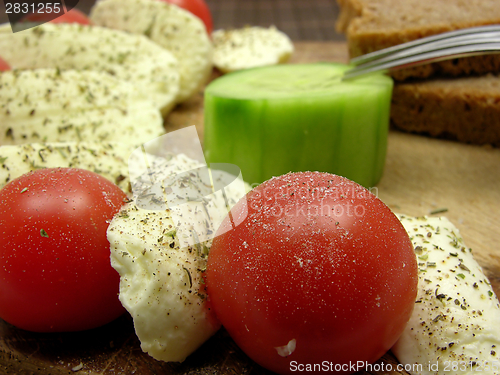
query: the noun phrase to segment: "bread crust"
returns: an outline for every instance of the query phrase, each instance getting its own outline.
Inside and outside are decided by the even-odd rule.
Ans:
[[[436,34],[463,28],[493,24],[500,24],[500,7],[497,0],[349,0],[337,0],[341,10],[336,26],[338,31],[345,33],[347,37],[349,52],[351,58],[395,45]],[[468,57],[444,61],[416,67],[402,69],[391,74],[395,80],[402,81],[412,78],[425,78],[437,75],[456,76],[475,74],[479,75],[491,72],[500,72],[500,54]]]
[[[391,123],[394,127],[405,131],[429,135],[435,137],[452,139],[467,143],[478,144],[491,144],[500,148],[500,76],[490,74],[480,77],[475,77],[430,79],[424,82],[414,82],[398,83],[394,85],[391,109]]]

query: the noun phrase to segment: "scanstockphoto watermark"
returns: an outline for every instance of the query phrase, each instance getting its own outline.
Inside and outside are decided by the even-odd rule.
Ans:
[[[389,373],[393,371],[398,371],[400,372],[404,370],[411,373],[417,373],[422,371],[423,366],[418,364],[409,365],[385,363],[386,362],[369,363],[365,361],[360,361],[345,363],[335,363],[328,361],[324,361],[320,363],[301,363],[294,361],[290,361],[290,371],[295,372],[350,372],[355,373],[363,370],[369,372],[384,372]]]
[[[262,208],[262,197],[269,203],[263,214],[275,217],[331,217],[334,222],[339,223],[347,218],[360,218],[365,216],[366,210],[365,203],[377,198],[377,190],[337,185],[313,188],[303,187],[277,190],[265,188],[254,194],[251,199],[246,200],[246,193],[251,187],[246,184],[238,166],[225,163],[214,163],[207,165],[195,125],[168,133],[145,144],[133,151],[129,159],[129,171],[131,186],[135,202],[139,208],[158,211],[168,210],[175,224],[177,236],[182,247],[195,245],[213,239],[216,233],[221,234],[220,225],[225,217],[229,215],[231,226],[223,226],[228,230],[232,229],[243,222],[247,215],[249,206],[260,212]],[[231,207],[239,201],[239,212],[232,216]],[[295,195],[294,199],[282,199],[284,195]],[[187,155],[191,162],[177,155]],[[169,158],[176,159],[174,164]],[[193,159],[199,163],[193,164]]]
[[[364,204],[355,204],[350,201],[348,201],[341,203],[335,203],[322,201],[318,204],[310,204],[298,202],[284,204],[278,204],[272,205],[262,213],[269,217],[318,217],[318,216],[335,218],[339,219],[348,217],[355,218],[363,218],[366,212],[366,208]],[[248,203],[253,209],[257,211],[261,210],[261,202],[252,199]]]
[[[345,186],[340,184],[338,185],[316,187],[312,188],[308,186],[286,186],[279,189],[272,188],[272,185],[255,193],[249,203],[252,208],[259,211],[263,201],[275,204],[268,204],[269,208],[263,214],[274,217],[307,217],[326,216],[334,218],[350,217],[357,218],[365,217],[366,207],[365,203],[377,199],[378,193],[377,187],[367,189],[363,187]]]
[[[382,362],[371,363],[364,361],[359,361],[340,364],[328,361],[324,361],[320,363],[300,363],[296,361],[290,361],[290,372],[353,372],[351,373],[362,371],[384,373],[401,372],[405,371],[409,373],[436,373],[441,371],[447,373],[453,374],[462,373],[488,373],[497,374],[500,368],[500,361],[450,361],[434,362],[430,361],[426,363],[403,364],[399,363],[395,364]]]
[[[213,239],[216,233],[222,234],[220,226],[225,217],[229,216],[231,225],[227,231],[237,226],[245,219],[247,212],[246,200],[247,186],[244,182],[239,167],[226,163],[213,163],[207,166],[195,125],[168,133],[142,145],[134,150],[129,158],[129,171],[131,187],[136,205],[142,209],[157,211],[168,211],[175,226],[175,232],[181,247],[194,246]],[[237,217],[231,214],[231,207],[239,200],[242,208]]]
[[[315,187],[311,188],[310,186],[287,186],[277,190],[270,186],[265,189],[261,190],[259,197],[268,200],[277,200],[286,195],[294,195],[296,198],[312,200],[319,198],[328,198],[334,200],[344,199],[349,200],[357,199],[358,200],[372,200],[378,198],[378,187],[365,188],[361,186],[357,187],[351,186],[353,185],[345,186],[340,184],[338,185]],[[253,184],[252,188],[257,186],[260,184]]]
[[[79,0],[51,0],[45,1],[21,0],[17,1],[9,0],[3,0],[5,7],[5,11],[13,32],[17,32],[26,30],[30,28],[38,26],[44,23],[49,22],[65,14],[78,5]]]

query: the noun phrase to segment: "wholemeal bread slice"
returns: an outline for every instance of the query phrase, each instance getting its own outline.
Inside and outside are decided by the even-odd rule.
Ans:
[[[500,79],[498,75],[489,74],[481,77],[447,78],[431,79],[420,82],[403,82],[394,85],[391,109],[391,124],[398,129],[410,132],[423,133],[434,137],[449,138],[468,143],[479,144],[491,144],[500,148]]]
[[[464,28],[492,24],[500,24],[500,4],[497,0],[346,0],[338,0],[341,10],[336,26],[338,30],[346,34],[351,58],[388,47],[431,35]],[[396,71],[391,75],[397,80],[405,80],[409,78],[423,78],[435,75],[443,75],[454,76],[500,72],[500,55],[496,54],[455,59]]]
[[[391,124],[396,128],[406,131],[425,134],[435,137],[442,137],[475,144],[491,144],[500,148],[500,62],[500,54],[456,59],[395,71],[392,75],[396,82],[394,86],[391,109]],[[337,24],[337,29],[347,34],[349,54],[353,57],[427,36],[457,29],[490,24],[500,24],[500,7],[497,0],[337,0],[341,8]]]

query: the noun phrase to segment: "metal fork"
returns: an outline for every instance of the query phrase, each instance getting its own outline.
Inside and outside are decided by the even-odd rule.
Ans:
[[[419,39],[370,53],[351,59],[349,63],[355,66],[344,73],[342,79],[346,80],[375,72],[381,72],[385,73],[404,68],[427,64],[433,62],[469,56],[500,53],[500,25],[491,25],[451,31]]]

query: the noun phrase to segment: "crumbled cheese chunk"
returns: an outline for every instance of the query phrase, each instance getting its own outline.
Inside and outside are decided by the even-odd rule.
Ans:
[[[182,361],[218,330],[220,324],[206,303],[207,296],[204,288],[203,275],[212,238],[219,224],[227,214],[230,207],[245,194],[249,187],[245,185],[243,192],[239,186],[230,185],[225,187],[226,200],[220,190],[205,199],[184,199],[182,204],[169,200],[170,185],[156,185],[155,182],[168,181],[171,176],[180,176],[178,184],[191,194],[197,188],[192,185],[202,180],[199,175],[204,165],[181,154],[168,158],[148,156],[150,172],[138,177],[136,168],[139,162],[131,160],[131,171],[134,200],[126,204],[110,223],[107,234],[111,247],[111,265],[120,273],[120,301],[133,317],[136,333],[140,340],[142,349],[156,359],[166,361]],[[151,192],[158,186],[162,187],[163,192]]]
[[[255,26],[229,30],[218,30],[213,32],[212,36],[214,44],[214,64],[221,72],[227,72],[256,67],[271,65],[286,62],[294,51],[293,43],[288,36],[274,27],[267,28]]]
[[[179,80],[178,61],[171,53],[142,35],[137,35],[102,27],[74,24],[56,24],[46,23],[39,26],[17,33],[0,29],[0,50],[3,58],[14,69],[57,68],[61,70],[73,69],[78,70],[94,70],[108,73],[119,79],[127,81],[134,85],[134,90],[138,91],[148,98],[165,114],[174,106],[179,87]]]
[[[120,142],[134,145],[149,141],[165,133],[162,116],[158,108],[147,98],[136,91],[133,85],[102,72],[49,69],[37,69],[23,71],[17,70],[0,73],[0,144],[17,144],[39,142],[60,142],[71,141]]]
[[[115,29],[122,30],[132,33],[144,35],[173,54],[179,62],[180,86],[176,101],[181,102],[197,94],[209,78],[212,71],[212,43],[201,20],[189,12],[175,5],[162,1],[140,0],[101,0],[92,8],[90,17],[93,24]]]
[[[489,371],[496,362],[497,368],[500,363],[500,306],[488,280],[481,268],[473,257],[471,249],[467,248],[457,228],[445,217],[408,217],[400,214],[400,220],[407,231],[413,243],[419,268],[418,295],[412,316],[402,335],[392,350],[402,364],[408,364],[414,375],[430,375],[463,374]]]
[[[53,143],[40,143],[17,145],[10,145],[0,146],[0,189],[12,180],[35,169],[65,167],[80,168],[96,172],[119,186],[124,192],[129,193],[130,185],[128,166],[128,159],[133,149],[130,145],[115,143],[101,142],[97,143],[93,142],[58,142]]]

